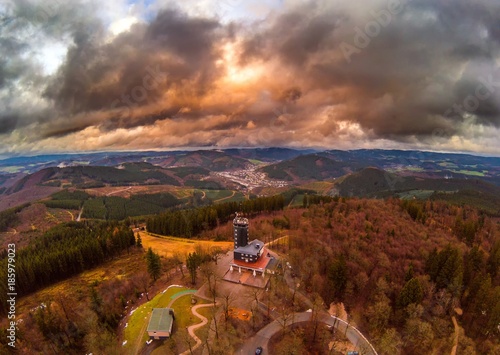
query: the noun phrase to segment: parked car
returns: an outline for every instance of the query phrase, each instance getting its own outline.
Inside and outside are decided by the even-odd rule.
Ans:
[[[263,354],[263,348],[259,346],[260,347],[257,347],[255,351],[255,355],[259,355]]]

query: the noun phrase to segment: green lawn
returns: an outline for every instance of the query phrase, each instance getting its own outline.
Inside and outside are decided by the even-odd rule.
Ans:
[[[443,167],[450,168],[458,168],[458,166],[454,163],[445,161],[443,162],[438,163],[438,165]]]
[[[406,170],[416,172],[421,172],[425,171],[425,169],[420,167],[413,166],[409,166],[402,170]]]
[[[319,194],[326,194],[331,190],[334,185],[334,183],[330,181],[317,181],[313,182],[301,185],[300,188],[312,190],[316,191]]]
[[[201,322],[201,320],[193,315],[191,311],[192,304],[191,303],[192,294],[196,290],[190,290],[184,287],[179,287],[175,286],[169,288],[166,292],[158,294],[150,301],[137,308],[128,320],[128,325],[124,332],[124,339],[128,342],[123,348],[125,353],[134,353],[138,338],[140,343],[139,348],[140,350],[149,338],[147,331],[147,326],[153,308],[160,308],[167,307],[176,297],[180,297],[173,302],[171,306],[174,310],[175,318],[172,339],[164,341],[162,345],[155,349],[151,354],[168,354],[172,353],[171,348],[175,347],[179,353],[188,349],[187,340],[189,338],[194,346],[194,340],[187,334],[187,327]],[[206,303],[202,300],[198,300],[198,304]]]
[[[0,168],[0,172],[11,173],[17,173],[23,171],[24,168],[21,166],[6,166],[8,167],[4,167]]]
[[[206,197],[215,203],[236,202],[242,201],[246,199],[245,195],[242,193],[237,191],[227,190],[209,190],[204,189],[198,191],[203,191],[206,195]]]
[[[485,176],[484,172],[479,171],[465,170],[452,170],[452,172],[466,175],[475,176],[483,177]]]
[[[174,353],[180,353],[189,349],[188,340],[191,344],[191,346],[195,346],[195,341],[189,335],[186,328],[195,324],[201,323],[200,319],[192,314],[191,310],[192,306],[191,299],[191,295],[187,294],[177,299],[172,305],[173,310],[174,308],[175,319],[172,338],[169,340],[164,341],[162,345],[155,349],[152,353],[154,355],[168,354],[172,352],[172,348],[175,348]],[[207,302],[198,299],[197,304],[202,304]],[[201,328],[196,335],[200,336]],[[202,328],[208,328],[206,326]]]
[[[216,201],[218,203],[237,202],[243,201],[247,200],[246,196],[243,193],[239,192],[235,192],[234,196],[230,197],[231,198],[226,198],[222,200]]]
[[[204,192],[205,192],[207,198],[208,198],[213,201],[224,198],[226,198],[232,195],[232,191],[230,190],[200,190]]]
[[[128,325],[124,332],[124,338],[127,342],[123,349],[129,352],[133,352],[136,341],[140,336],[142,345],[149,339],[146,331],[150,316],[153,308],[160,308],[167,307],[172,299],[177,293],[188,290],[187,288],[181,287],[171,287],[164,293],[160,293],[153,298],[153,299],[137,308],[128,320]]]
[[[413,199],[414,197],[418,199],[426,199],[430,197],[435,191],[433,190],[410,190],[412,191],[408,191],[400,193],[397,195],[402,199]]]
[[[290,203],[289,206],[294,207],[300,206],[299,207],[303,205],[303,200],[305,195],[303,194],[297,194]]]

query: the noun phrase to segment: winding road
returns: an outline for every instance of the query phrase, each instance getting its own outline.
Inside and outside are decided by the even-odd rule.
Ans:
[[[271,337],[283,330],[284,324],[288,327],[294,324],[306,323],[311,321],[312,312],[293,313],[293,316],[288,316],[286,320],[282,317],[282,318],[277,319],[263,328],[253,337],[246,342],[241,349],[236,352],[235,355],[244,354],[253,354],[256,348],[260,346],[264,349],[264,354],[268,354],[268,344]],[[364,354],[369,355],[378,355],[376,351],[360,331],[346,322],[339,318],[331,316],[326,313],[320,313],[318,316],[318,321],[331,327],[333,327],[344,334],[351,343]]]

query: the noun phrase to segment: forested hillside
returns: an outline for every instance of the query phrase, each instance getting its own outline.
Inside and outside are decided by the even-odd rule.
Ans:
[[[205,230],[213,228],[228,221],[233,217],[235,212],[242,212],[248,215],[253,215],[263,212],[270,212],[284,209],[284,197],[280,195],[270,197],[266,197],[240,202],[230,202],[188,210],[170,211],[147,220],[147,231],[158,234],[190,238]]]
[[[42,288],[96,266],[118,255],[135,244],[134,234],[127,226],[114,223],[84,222],[71,222],[53,228],[32,242],[28,247],[17,250],[15,262],[16,274],[16,289],[19,294],[24,296],[38,289]],[[1,255],[0,264],[0,278],[7,280],[7,262],[6,253]],[[7,293],[7,286],[4,282],[0,287],[3,299]],[[0,305],[0,313],[5,314],[7,305],[5,299]]]
[[[311,206],[307,209],[285,210],[290,230],[281,232],[290,235],[287,251],[291,263],[306,293],[318,293],[326,303],[343,302],[355,323],[372,338],[380,354],[400,353],[411,354],[430,353],[431,349],[449,353],[455,332],[451,317],[455,316],[461,329],[457,354],[497,354],[499,350],[500,298],[500,228],[498,222],[472,208],[452,206],[442,202],[424,202],[389,200],[338,199],[329,203]],[[264,223],[255,221],[253,235],[262,238],[272,230]]]
[[[243,212],[250,220],[250,235],[264,241],[282,239],[278,247],[292,267],[301,291],[313,300],[317,294],[326,304],[343,302],[349,314],[349,320],[367,334],[380,354],[407,354],[428,353],[432,350],[448,353],[457,338],[457,354],[497,354],[500,349],[499,337],[500,311],[500,220],[474,208],[455,206],[443,201],[425,201],[392,199],[376,200],[313,195],[310,190],[292,190],[287,194],[238,202],[229,202],[183,210],[173,210],[148,218],[147,227],[150,232],[167,235],[192,238],[232,239],[231,219],[235,212]],[[117,222],[86,221],[63,224],[48,231],[17,252],[17,290],[26,294],[77,274],[113,258],[128,256],[127,250],[137,242],[129,227]],[[54,203],[65,201],[112,201],[113,197],[91,198],[85,193],[64,191],[54,195]],[[116,297],[110,319],[101,308],[103,326],[111,325],[110,333],[118,323],[120,311],[126,306]],[[137,195],[131,200],[166,206],[175,201],[171,195]],[[302,207],[284,208],[297,194],[302,195]],[[283,305],[294,309],[293,301],[284,298]],[[71,343],[61,340],[65,347],[71,348]],[[127,284],[128,294],[135,290]],[[454,328],[453,317],[458,324]]]

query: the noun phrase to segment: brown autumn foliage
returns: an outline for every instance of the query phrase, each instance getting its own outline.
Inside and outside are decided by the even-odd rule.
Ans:
[[[424,348],[450,352],[455,338],[452,316],[457,318],[459,329],[458,349],[485,354],[499,353],[500,295],[500,220],[489,217],[470,207],[459,207],[436,201],[416,202],[404,202],[399,200],[337,199],[330,203],[313,205],[308,208],[294,208],[253,217],[250,224],[250,239],[257,238],[266,242],[284,237],[274,248],[285,254],[301,284],[300,291],[311,297],[316,293],[321,296],[326,305],[333,301],[343,301],[349,313],[349,319],[368,336],[380,354],[412,354]],[[26,317],[19,333],[26,349],[34,349],[41,352],[70,353],[74,350],[99,349],[104,353],[116,351],[116,325],[124,311],[126,301],[138,302],[137,296],[148,287],[142,269],[128,278],[106,281],[95,285],[96,294],[87,289],[70,299],[54,298],[45,312]],[[200,238],[230,240],[232,236],[231,221],[201,233]],[[455,313],[457,308],[464,310],[462,316]]]
[[[500,298],[500,271],[500,229],[497,221],[470,207],[459,207],[436,201],[417,202],[397,200],[340,199],[331,203],[311,206],[306,209],[292,209],[252,219],[250,231],[252,237],[267,241],[289,234],[288,242],[278,246],[286,254],[297,276],[301,278],[304,293],[319,293],[325,302],[340,301],[344,302],[354,322],[372,339],[380,354],[395,353],[412,354],[418,346],[450,352],[454,332],[451,316],[456,315],[465,336],[475,351],[487,354],[499,350]],[[276,218],[284,218],[291,222],[288,229],[275,228]],[[457,316],[453,309],[463,307],[463,316]],[[396,337],[398,342],[387,341]]]

